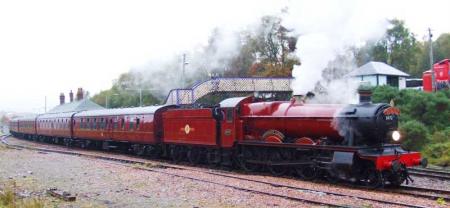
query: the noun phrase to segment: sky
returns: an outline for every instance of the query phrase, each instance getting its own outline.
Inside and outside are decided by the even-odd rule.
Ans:
[[[206,43],[213,28],[218,27],[237,31],[259,20],[262,15],[279,14],[280,10],[291,5],[291,1],[251,1],[235,0],[175,1],[167,0],[153,1],[75,0],[71,1],[61,0],[48,1],[16,0],[0,1],[0,111],[43,113],[46,96],[48,109],[59,104],[59,94],[64,91],[67,101],[68,91],[82,87],[89,91],[91,95],[110,88],[115,78],[133,68],[143,65],[152,60],[163,59],[192,49]],[[332,5],[331,10],[349,9],[355,3],[368,7],[377,18],[397,18],[405,20],[406,24],[417,36],[421,40],[425,36],[428,27],[432,28],[435,37],[442,33],[450,32],[450,13],[441,11],[441,8],[450,8],[450,0],[406,1],[368,1],[345,1],[341,4],[330,4],[326,1],[292,1],[298,4],[308,4],[315,12],[320,13],[322,8]],[[327,22],[328,15],[324,12],[320,17]],[[297,11],[288,10],[293,14]]]

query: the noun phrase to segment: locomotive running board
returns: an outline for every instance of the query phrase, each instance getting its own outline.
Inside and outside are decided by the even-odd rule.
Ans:
[[[373,147],[361,147],[347,146],[327,145],[306,145],[290,143],[281,143],[261,142],[258,141],[254,142],[255,141],[250,142],[244,141],[246,142],[242,142],[238,143],[238,145],[247,146],[259,146],[270,147],[291,148],[296,148],[300,150],[311,149],[324,150],[328,150],[346,152],[356,152],[362,149],[373,149]]]
[[[279,162],[281,163],[266,162],[258,160],[245,160],[246,163],[258,164],[274,166],[290,166],[301,165],[305,165],[312,164],[312,162],[311,161],[305,162],[301,161],[303,162]]]

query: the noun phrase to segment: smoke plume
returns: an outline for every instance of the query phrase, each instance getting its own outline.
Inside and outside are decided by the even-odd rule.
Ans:
[[[295,30],[296,33],[300,34],[297,44],[297,54],[300,58],[301,65],[295,66],[292,74],[295,79],[292,85],[295,94],[305,94],[309,91],[313,91],[319,87],[327,96],[320,98],[323,101],[341,103],[346,103],[353,99],[355,94],[356,84],[350,80],[343,80],[342,74],[356,68],[352,54],[348,53],[348,48],[352,46],[357,46],[362,44],[368,40],[376,39],[382,36],[387,26],[387,21],[376,14],[379,8],[372,6],[363,5],[359,2],[353,1],[321,1],[320,3],[310,4],[304,1],[289,4],[289,12],[284,19],[287,26]],[[347,63],[342,67],[336,66],[336,58],[345,59]],[[328,67],[332,67],[343,70],[335,70],[325,71]],[[336,79],[326,80],[326,76],[335,78]],[[336,73],[330,75],[325,73]]]

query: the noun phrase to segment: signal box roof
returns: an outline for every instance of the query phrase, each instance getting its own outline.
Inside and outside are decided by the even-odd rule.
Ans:
[[[347,75],[347,76],[351,76],[353,77],[357,76],[374,75],[389,75],[393,76],[406,77],[410,76],[410,75],[399,70],[385,63],[379,62],[369,62],[354,70]]]
[[[82,100],[70,102],[71,103],[66,103],[55,107],[48,112],[46,113],[56,113],[71,112],[75,112],[88,110],[92,110],[105,109],[105,108],[93,102],[88,99],[82,99]]]

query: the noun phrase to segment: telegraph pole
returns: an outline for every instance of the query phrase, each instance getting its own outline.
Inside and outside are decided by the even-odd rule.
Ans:
[[[140,107],[142,107],[142,90],[140,87],[139,91],[140,103]]]
[[[429,28],[428,27],[429,37],[429,51],[430,65],[431,69],[432,85],[432,91],[435,91],[436,87],[435,89],[435,71],[433,65],[434,65],[433,56],[432,38],[432,36],[431,29]]]
[[[188,63],[187,61],[186,63],[186,55],[187,54],[183,53],[182,58],[182,71],[181,86],[182,84],[181,88],[184,88],[186,86],[185,79],[185,68]]]

